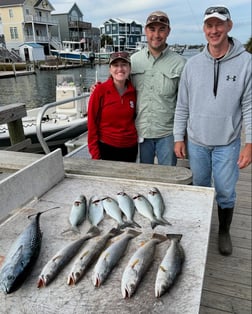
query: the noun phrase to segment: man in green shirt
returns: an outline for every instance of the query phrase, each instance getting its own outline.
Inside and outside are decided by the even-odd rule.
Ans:
[[[156,156],[159,164],[164,165],[176,165],[176,157],[173,150],[174,145],[173,132],[173,126],[178,87],[180,76],[185,63],[185,59],[175,52],[170,50],[166,42],[168,36],[171,30],[169,18],[165,12],[158,11],[150,14],[146,21],[145,30],[148,46],[140,51],[132,55],[131,62],[132,72],[131,72],[133,84],[137,91],[137,110],[136,125],[138,133],[140,146],[140,163],[146,163],[153,164]]]

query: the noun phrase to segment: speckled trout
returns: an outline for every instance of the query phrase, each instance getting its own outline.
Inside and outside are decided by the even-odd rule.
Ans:
[[[161,297],[173,284],[177,277],[181,272],[183,263],[185,258],[184,250],[180,243],[182,236],[181,234],[168,234],[167,236],[170,240],[170,244],[164,257],[159,267],[156,278],[155,287],[155,297]]]
[[[94,286],[99,287],[107,278],[112,270],[117,264],[125,252],[127,248],[129,241],[142,233],[135,230],[129,229],[121,235],[111,240],[112,243],[103,251],[98,260],[94,268],[93,272],[92,279]]]
[[[140,228],[142,227],[138,224],[138,223],[134,221],[135,206],[133,200],[129,195],[124,192],[118,192],[117,195],[117,200],[120,208],[126,217],[128,222],[133,226]]]
[[[95,262],[107,243],[108,240],[113,237],[120,234],[123,231],[119,230],[121,229],[113,228],[103,236],[100,236],[93,239],[89,241],[89,242],[81,252],[76,258],[74,262],[67,280],[68,285],[72,285],[77,283],[81,278],[84,274],[85,272],[92,263]]]
[[[148,269],[151,265],[154,258],[155,251],[156,245],[168,239],[166,236],[159,234],[153,234],[152,238],[148,241],[136,251],[130,259],[123,273],[121,283],[121,290],[123,298],[129,298],[133,295],[137,288],[142,278]]]
[[[71,242],[65,247],[58,251],[48,262],[44,267],[41,272],[38,279],[37,286],[39,288],[47,286],[70,261],[78,252],[84,243],[84,242],[93,237],[98,235],[100,230],[96,227],[91,228],[89,232],[79,239]]]

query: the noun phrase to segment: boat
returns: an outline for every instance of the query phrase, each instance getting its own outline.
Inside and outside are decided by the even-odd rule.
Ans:
[[[64,143],[69,140],[78,136],[87,130],[87,106],[90,93],[81,91],[81,86],[75,84],[74,75],[68,74],[57,75],[56,96],[56,101],[38,108],[27,110],[27,116],[22,119],[23,128],[25,137],[31,139],[31,144],[26,151],[36,153],[45,153],[45,149],[41,143],[40,138],[45,141],[48,148],[46,152],[54,150],[56,148],[61,148],[63,155],[67,153]],[[9,133],[7,125],[0,125],[0,149],[7,149],[11,145]]]
[[[72,62],[84,63],[93,62],[95,58],[95,56],[94,52],[87,52],[82,50],[82,42],[72,41],[62,41],[62,49],[51,49],[51,51],[52,55],[64,60]]]

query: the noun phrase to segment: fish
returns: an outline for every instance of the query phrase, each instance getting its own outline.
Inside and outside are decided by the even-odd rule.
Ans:
[[[154,187],[152,187],[148,193],[147,197],[153,208],[153,211],[156,218],[161,221],[168,225],[171,225],[171,223],[169,222],[163,217],[165,209],[165,204],[162,196],[158,188]]]
[[[157,219],[154,215],[153,208],[151,204],[146,197],[139,193],[134,196],[133,197],[134,204],[138,212],[143,216],[147,218],[151,221],[151,228],[153,229],[158,225],[164,225],[166,224],[162,221]]]
[[[180,242],[182,235],[180,234],[168,234],[167,236],[170,240],[170,244],[162,261],[158,269],[156,277],[155,286],[155,297],[160,297],[171,288],[179,274],[181,273],[183,264],[185,259],[185,255],[184,250]]]
[[[95,287],[100,287],[101,285],[107,278],[113,269],[119,261],[123,255],[127,247],[130,240],[138,236],[141,232],[131,229],[129,229],[121,235],[113,239],[112,243],[103,251],[94,267],[92,278],[93,283]]]
[[[106,197],[102,198],[102,203],[103,207],[108,215],[114,219],[118,222],[118,227],[122,229],[128,227],[132,225],[128,222],[123,220],[122,216],[122,212],[116,200],[108,196],[107,195]]]
[[[168,239],[167,238],[166,235],[164,235],[153,233],[152,238],[145,243],[139,248],[136,251],[132,256],[129,261],[123,272],[121,283],[121,290],[123,298],[130,298],[135,292],[138,286],[144,275],[151,265],[153,261],[156,247],[156,245]]]
[[[71,231],[78,233],[80,233],[78,226],[82,224],[86,217],[87,205],[87,200],[86,198],[82,193],[74,202],[71,209],[69,217],[69,221],[71,225],[71,228],[68,229],[63,231],[62,234],[66,232]]]
[[[69,285],[73,285],[77,283],[83,276],[85,272],[91,264],[93,262],[96,260],[104,248],[107,243],[109,239],[121,233],[122,232],[121,230],[116,228],[112,228],[108,233],[101,237],[97,237],[93,239],[89,242],[77,257],[74,262],[71,269],[69,276],[68,274],[67,284]]]
[[[135,210],[135,206],[133,201],[131,197],[127,194],[124,192],[120,192],[118,193],[117,194],[117,198],[118,204],[121,210],[125,215],[127,219],[127,220],[131,225],[136,227],[141,228],[141,226],[136,222],[135,222],[133,218]]]
[[[92,196],[89,201],[88,212],[88,217],[90,224],[97,227],[104,217],[104,210],[102,205],[102,201],[96,196]]]
[[[74,241],[73,241],[63,248],[58,251],[46,264],[43,268],[39,276],[37,283],[37,287],[40,288],[48,286],[49,282],[50,284],[59,273],[70,261],[77,253],[80,249],[84,243],[84,242],[93,237],[97,236],[100,232],[98,228],[97,227],[93,227],[89,232],[80,238]]]
[[[17,238],[12,245],[0,270],[0,288],[5,294],[9,294],[19,289],[23,283],[30,273],[36,262],[38,258],[41,249],[42,237],[43,235],[40,226],[40,216],[48,210],[42,212],[38,212],[35,217],[27,227],[23,231]],[[54,207],[49,210],[53,209],[59,207]],[[34,214],[27,217],[34,216]]]

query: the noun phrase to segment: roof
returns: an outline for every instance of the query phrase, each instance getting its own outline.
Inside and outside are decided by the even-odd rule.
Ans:
[[[43,46],[39,44],[35,43],[24,43],[19,46],[20,47],[25,46],[29,46],[33,48],[43,48]]]
[[[66,3],[64,4],[54,4],[54,9],[55,9],[53,13],[51,14],[54,15],[65,14],[69,14],[73,7],[77,7],[77,8],[82,16],[83,14],[76,3],[72,4],[73,3]]]
[[[0,6],[8,6],[19,5],[23,5],[25,1],[26,0],[0,0]]]
[[[134,23],[142,25],[142,23],[132,19],[127,19],[123,18],[125,19],[119,18],[110,18],[110,19],[104,22],[104,24],[107,23],[119,23],[126,24],[130,24]]]

